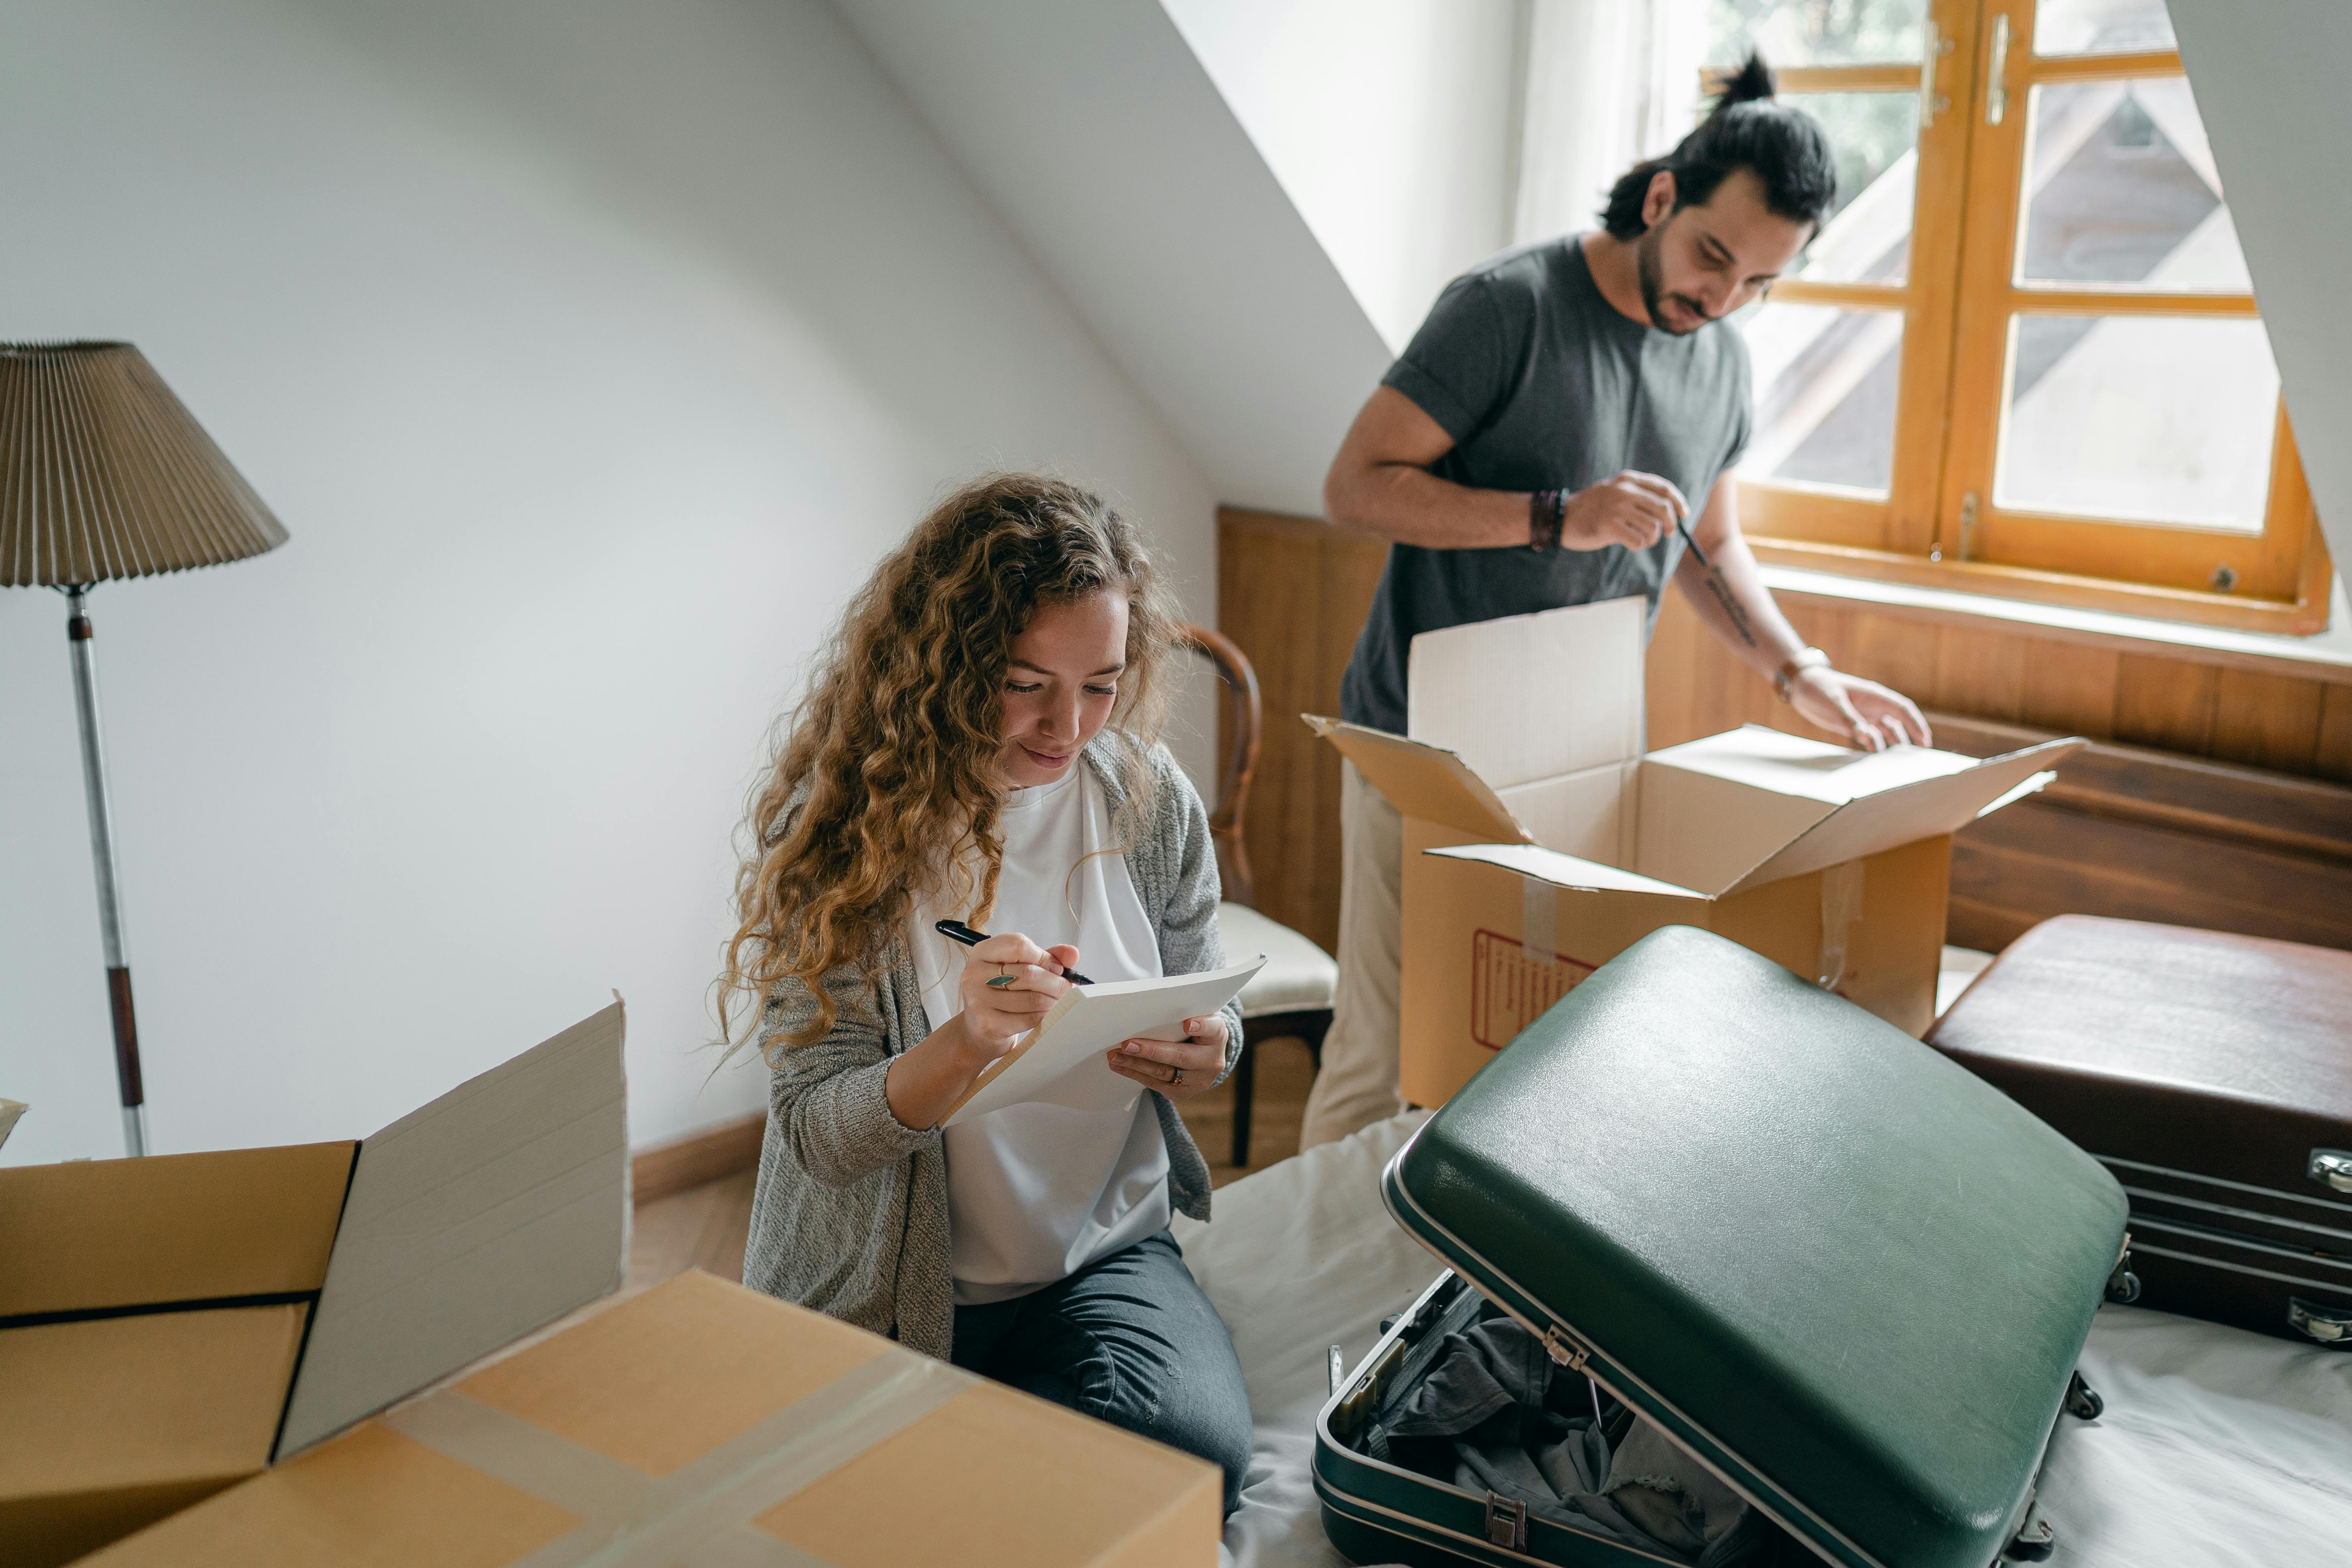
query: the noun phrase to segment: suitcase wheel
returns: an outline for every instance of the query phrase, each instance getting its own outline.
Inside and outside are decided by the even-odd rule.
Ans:
[[[2038,1510],[2031,1511],[2024,1526],[2004,1550],[2003,1555],[2014,1561],[2037,1562],[2047,1560],[2053,1554],[2055,1543],[2054,1531]]]
[[[2067,1414],[2084,1421],[2096,1420],[2104,1412],[2104,1400],[2077,1372],[2072,1377],[2063,1404]]]
[[[2322,1305],[2299,1299],[2290,1299],[2286,1319],[2291,1328],[2310,1340],[2330,1346],[2352,1346],[2352,1314],[2340,1308]]]

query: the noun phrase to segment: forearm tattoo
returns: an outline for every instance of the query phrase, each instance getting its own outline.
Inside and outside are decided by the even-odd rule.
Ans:
[[[1721,606],[1732,629],[1747,646],[1752,648],[1759,647],[1748,610],[1738,600],[1718,568],[1710,566],[1707,570],[1706,585]]]

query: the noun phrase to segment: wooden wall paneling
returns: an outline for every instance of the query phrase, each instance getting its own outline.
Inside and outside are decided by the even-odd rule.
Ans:
[[[2030,798],[1987,817],[1956,836],[1948,942],[1995,952],[2042,919],[2062,912],[2091,913],[2352,949],[2352,866],[2144,823],[2103,819]]]
[[[2120,656],[2113,650],[2036,638],[2027,643],[2029,651],[2023,662],[2019,722],[2053,732],[2105,740],[2113,736]]]
[[[2316,776],[2352,784],[2352,685],[2332,684],[2326,689],[2312,771]]]
[[[1244,828],[1262,912],[1332,950],[1336,947],[1340,870],[1338,752],[1307,731],[1300,714],[1339,712],[1339,685],[1387,553],[1381,542],[1339,532],[1316,520],[1223,509],[1219,527],[1220,628],[1238,644],[1257,669],[1264,704],[1263,748]]]
[[[1935,699],[1938,677],[1937,628],[1862,611],[1856,614],[1849,670],[1902,691],[1925,707],[1942,706]]]
[[[2311,772],[2317,744],[2324,690],[2315,681],[2228,668],[2218,672],[2211,750],[2257,766],[2300,773]]]
[[[2200,755],[2207,754],[2212,737],[2212,719],[2220,669],[2141,655],[2124,655],[2119,658],[2114,731],[2116,741]]]
[[[2013,721],[2021,712],[2026,639],[1992,631],[1946,626],[1934,628],[1935,676],[1931,693],[1913,696],[1925,706]]]

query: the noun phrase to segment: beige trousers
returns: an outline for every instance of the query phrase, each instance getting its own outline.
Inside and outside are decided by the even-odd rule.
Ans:
[[[1396,809],[1349,763],[1341,763],[1342,878],[1335,1013],[1322,1048],[1320,1067],[1307,1103],[1299,1143],[1302,1149],[1339,1139],[1403,1109],[1399,1093],[1399,1006],[1401,958],[1402,817]]]

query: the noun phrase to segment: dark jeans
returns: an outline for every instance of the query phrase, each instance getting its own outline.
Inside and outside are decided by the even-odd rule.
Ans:
[[[1224,1471],[1224,1510],[1235,1509],[1251,1455],[1253,1419],[1230,1333],[1190,1273],[1172,1237],[1164,1230],[1035,1292],[1006,1301],[954,1308],[952,1361],[956,1365],[1218,1464]]]

